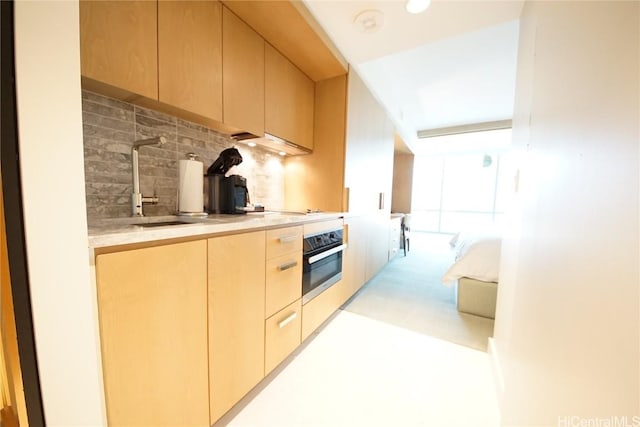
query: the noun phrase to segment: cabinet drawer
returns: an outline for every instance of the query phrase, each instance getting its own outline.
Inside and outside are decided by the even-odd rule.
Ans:
[[[298,251],[268,260],[266,264],[266,293],[265,314],[266,318],[301,297],[302,285],[302,252]]]
[[[285,254],[302,250],[302,236],[303,226],[296,226],[271,230],[267,231],[266,240],[266,258],[271,259]]]
[[[341,280],[326,290],[303,306],[303,320],[301,330],[301,339],[304,340],[310,335],[345,302],[344,281]]]
[[[265,321],[265,375],[269,373],[291,353],[301,343],[301,302],[299,298],[298,300],[277,313]]]

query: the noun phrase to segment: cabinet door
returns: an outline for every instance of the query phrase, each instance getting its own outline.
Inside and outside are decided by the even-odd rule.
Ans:
[[[367,242],[365,266],[365,280],[368,281],[374,277],[389,261],[389,217],[388,213],[375,213],[367,216]]]
[[[292,210],[318,209],[324,211],[343,211],[343,205],[345,137],[346,91],[347,86],[346,75],[342,75],[315,83],[314,129],[313,151],[310,155],[285,157],[285,209]]]
[[[269,133],[307,148],[313,149],[314,95],[314,83],[285,57],[269,44],[265,44],[265,131]]]
[[[80,1],[80,27],[81,71],[83,76],[156,100],[158,95],[157,69],[158,65],[157,42],[157,3],[149,1]]]
[[[96,260],[97,287],[104,382],[108,425],[113,426],[138,425],[170,425],[209,426],[207,338],[207,243],[203,240],[99,255]]]
[[[345,218],[345,230],[347,247],[344,252],[343,263],[343,274],[344,290],[345,294],[343,298],[345,302],[362,287],[365,282],[365,263],[367,247],[367,225],[366,218],[356,217]]]
[[[264,134],[265,107],[264,102],[265,89],[264,74],[264,65],[265,61],[264,50],[264,39],[224,6],[223,9],[223,104],[224,124],[260,136]]]
[[[209,322],[210,410],[212,423],[227,411],[264,377],[265,311],[265,231],[213,238],[208,240]]]
[[[159,1],[158,6],[158,57],[159,101],[214,120],[222,121],[222,29],[221,4],[216,1]]]
[[[352,70],[349,74],[345,171],[345,185],[348,189],[348,205],[346,210],[352,213],[363,213],[386,212],[388,217],[390,210],[393,171],[394,129],[393,124],[385,112],[356,73]]]

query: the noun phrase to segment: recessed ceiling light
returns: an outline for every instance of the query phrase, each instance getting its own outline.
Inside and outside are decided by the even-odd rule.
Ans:
[[[281,156],[285,156],[287,154],[283,151],[280,151],[278,154]]]
[[[407,0],[406,7],[405,5],[407,12],[408,12],[412,14],[418,14],[423,12],[430,6],[431,0]]]
[[[250,147],[256,147],[256,143],[254,142],[249,142],[246,144]]]
[[[384,14],[380,10],[374,9],[365,10],[356,15],[354,19],[354,24],[361,32],[368,33],[372,33],[378,31],[384,24]]]

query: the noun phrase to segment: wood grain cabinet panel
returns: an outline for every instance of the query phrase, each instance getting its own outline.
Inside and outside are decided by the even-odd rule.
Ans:
[[[324,211],[343,211],[344,163],[345,151],[346,99],[347,81],[345,75],[314,83],[315,84],[314,127],[313,154],[287,157],[285,161],[285,209],[290,210],[318,209]]]
[[[279,310],[301,297],[302,289],[301,285],[302,279],[302,250],[268,260],[266,263],[266,297],[265,306],[266,316],[270,316]]]
[[[338,309],[343,302],[343,298],[345,294],[344,287],[344,282],[340,280],[317,296],[302,307],[302,319],[301,340],[305,340],[309,336]]]
[[[216,1],[159,1],[158,6],[158,59],[159,101],[214,120],[222,120],[222,5]]]
[[[212,424],[223,415],[264,377],[265,301],[265,231],[256,232],[212,238],[208,240],[209,334],[210,415]]]
[[[314,82],[305,75],[285,57],[270,45],[266,43],[265,48],[265,131],[269,133],[309,149],[313,149],[314,105]]]
[[[301,324],[302,312],[300,299],[286,307],[269,318],[265,322],[265,373],[267,374],[280,364],[301,342]]]
[[[223,41],[223,104],[224,124],[260,136],[264,134],[265,107],[264,102],[265,91],[264,70],[265,58],[264,49],[265,43],[262,37],[225,7],[223,7],[222,15]]]
[[[302,251],[303,243],[303,226],[293,226],[266,231],[266,258],[269,259],[293,252]]]
[[[369,281],[382,270],[389,260],[389,214],[384,212],[372,214],[366,216],[367,231],[365,269],[365,280]]]
[[[367,248],[367,223],[366,218],[358,217],[345,218],[345,238],[347,246],[343,254],[343,273],[342,280],[344,283],[343,289],[345,293],[342,300],[346,301],[357,292],[365,283],[365,264]]]
[[[202,240],[98,255],[96,260],[97,288],[107,419],[109,426],[156,425],[209,426],[209,397],[207,345],[207,242]]]
[[[346,211],[353,213],[364,214],[385,212],[389,219],[393,174],[394,142],[394,126],[387,114],[370,92],[363,80],[352,70],[349,75],[348,86],[348,96],[346,147],[344,184],[348,189],[348,206],[344,207]],[[379,236],[386,236],[388,228],[385,223],[385,232]]]
[[[81,72],[83,76],[152,99],[158,99],[158,78],[157,74],[158,64],[157,41],[157,2],[149,1],[80,1],[80,28]]]

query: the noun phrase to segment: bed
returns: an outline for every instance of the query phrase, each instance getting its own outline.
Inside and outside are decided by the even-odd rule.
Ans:
[[[442,283],[446,286],[457,286],[457,311],[494,319],[495,315],[500,258],[501,238],[494,234],[463,234],[459,233],[449,242],[456,254],[455,261],[442,277]]]

